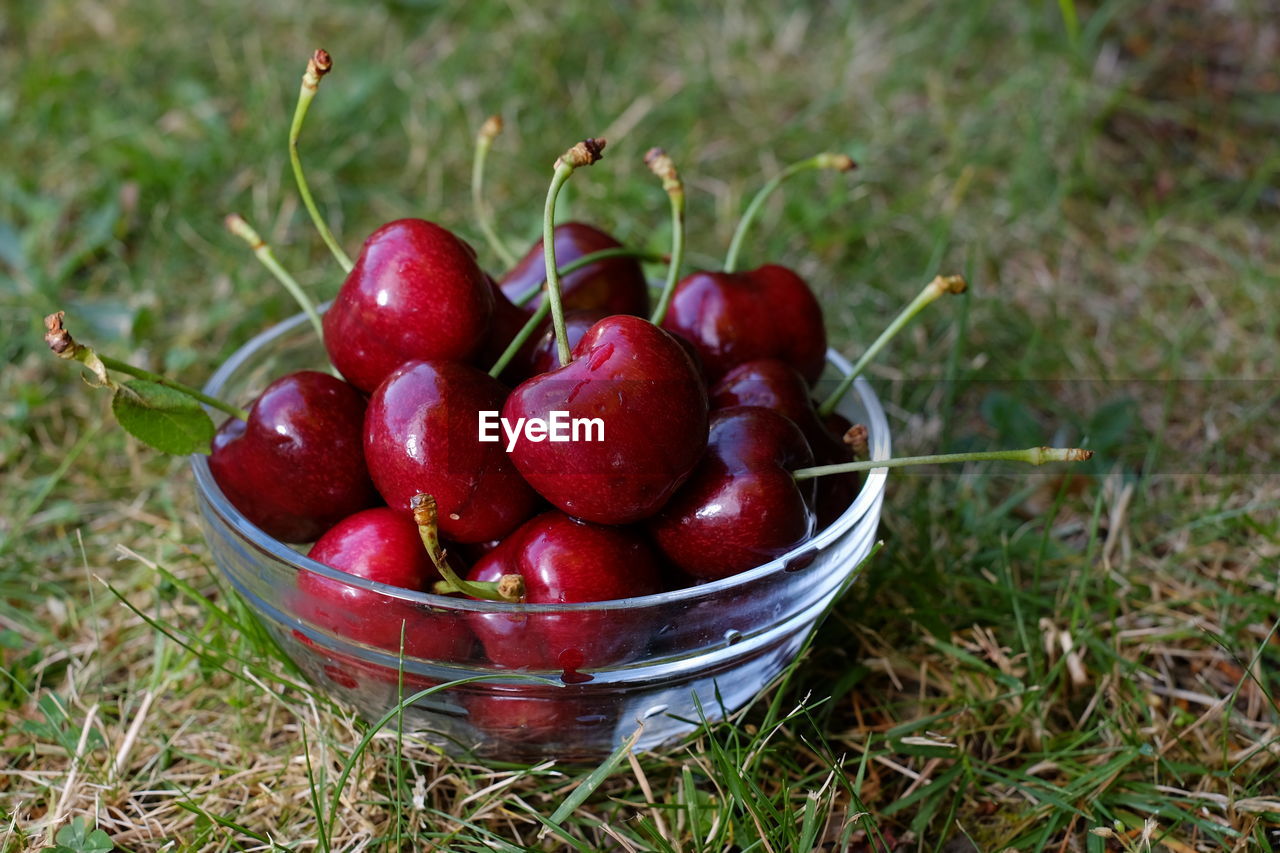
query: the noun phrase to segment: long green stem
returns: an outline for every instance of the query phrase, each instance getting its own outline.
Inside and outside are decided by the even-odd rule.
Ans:
[[[498,378],[508,365],[545,319],[551,309],[549,300],[544,300],[529,318],[496,361],[488,372],[491,377]]]
[[[226,216],[225,223],[230,232],[244,240],[250,247],[257,258],[287,290],[307,316],[317,334],[323,342],[324,335],[321,320],[315,306],[295,278],[285,270],[276,258],[271,248],[249,224],[238,213]]]
[[[484,171],[488,155],[495,139],[503,129],[501,116],[495,115],[487,119],[478,133],[472,167],[471,186],[473,213],[485,239],[506,269],[514,266],[517,259],[514,253],[495,230],[489,208],[484,203],[483,194]]]
[[[112,385],[105,371],[111,370],[161,385],[180,392],[196,400],[242,420],[247,420],[250,415],[247,411],[207,395],[196,389],[179,382],[108,356],[102,356],[90,347],[77,343],[64,326],[65,312],[59,311],[45,317],[46,334],[45,339],[51,350],[61,358],[80,362],[93,371],[99,385]]]
[[[824,416],[831,414],[857,378],[876,355],[924,308],[945,294],[959,294],[965,292],[967,285],[962,276],[936,276],[899,314],[863,354],[839,384],[818,408],[819,415]]]
[[[1072,462],[1088,460],[1094,451],[1076,448],[1034,447],[1022,450],[986,451],[946,454],[879,460],[868,460],[798,469],[792,473],[796,480],[805,480],[827,475],[858,472],[882,468],[893,468],[931,464],[977,461],[1009,461],[1022,462],[1037,466],[1052,462]]]
[[[298,142],[307,112],[317,92],[321,78],[332,69],[331,55],[319,48],[310,59],[302,81],[299,97],[289,132],[289,155],[296,183],[305,206],[316,228],[333,255],[345,272],[350,272],[353,266],[352,261],[337,242],[321,215],[310,190],[303,171],[298,146]]]
[[[685,196],[682,182],[672,160],[662,149],[652,148],[645,156],[645,161],[652,172],[662,180],[663,187],[669,197],[672,221],[672,246],[666,281],[657,304],[651,317],[651,322],[660,326],[668,310],[678,280],[684,252],[684,226]]]
[[[822,153],[790,165],[766,183],[753,198],[744,212],[735,230],[724,264],[724,271],[729,272],[735,271],[746,233],[769,196],[784,182],[791,177],[804,171],[816,169],[833,169],[841,171],[850,171],[857,166],[848,155],[833,153]]]
[[[562,277],[598,261],[618,257],[634,258],[646,262],[669,262],[669,255],[624,247],[614,247],[596,251],[581,257],[558,268],[558,274]],[[546,283],[545,276],[541,281],[529,287],[513,300],[513,304],[523,307],[542,291]]]
[[[245,420],[250,416],[248,411],[209,396],[198,390],[179,382],[123,362],[109,356],[98,355],[102,364],[109,369],[172,388],[193,398],[200,402],[220,410],[229,415]]]
[[[564,367],[571,359],[561,295],[561,287],[554,246],[555,205],[561,188],[576,169],[597,162],[606,144],[606,140],[590,138],[577,144],[556,160],[552,179],[548,192],[544,209],[543,233],[544,262],[547,275],[547,291],[555,337],[559,364]]]
[[[425,494],[416,494],[410,502],[415,523],[418,527],[422,542],[431,560],[444,580],[436,585],[436,591],[441,593],[458,592],[473,598],[509,602],[519,601],[524,595],[523,579],[519,574],[504,575],[501,580],[494,582],[472,582],[461,579],[449,564],[441,547],[438,529],[437,505],[433,496]]]

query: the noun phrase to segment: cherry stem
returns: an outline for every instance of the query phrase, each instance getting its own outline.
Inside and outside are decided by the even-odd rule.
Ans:
[[[927,306],[946,294],[960,294],[965,292],[967,285],[962,275],[936,276],[899,314],[863,354],[835,389],[818,407],[818,415],[823,416],[831,414],[859,376],[874,357],[919,313]]]
[[[516,355],[546,318],[550,310],[550,304],[549,300],[544,300],[534,312],[511,341],[488,372],[491,377],[498,378]]]
[[[505,267],[510,268],[516,264],[516,256],[494,228],[490,209],[484,204],[483,195],[484,170],[488,155],[494,141],[503,129],[503,122],[500,116],[494,114],[486,120],[477,135],[471,175],[471,190],[474,215],[486,241]]]
[[[612,247],[594,252],[583,256],[558,268],[558,273],[562,277],[598,261],[617,257],[632,258],[649,262],[669,262],[669,255],[622,247]],[[546,280],[544,276],[543,280],[531,286],[512,300],[515,305],[523,307],[545,288]]]
[[[233,213],[225,217],[225,225],[230,232],[244,240],[250,247],[257,258],[286,289],[307,316],[318,336],[323,341],[324,334],[320,317],[313,303],[294,277],[286,271],[276,258],[271,248],[247,222],[241,215]]]
[[[435,499],[430,495],[420,493],[414,496],[410,503],[415,523],[418,527],[421,539],[430,558],[444,581],[435,585],[435,591],[441,593],[458,592],[473,598],[498,601],[518,602],[524,595],[523,580],[520,575],[505,575],[497,582],[475,582],[462,580],[449,564],[440,543],[438,528],[438,513]]]
[[[317,49],[310,59],[302,80],[300,92],[289,132],[289,154],[295,180],[302,199],[315,227],[344,272],[350,272],[353,266],[352,261],[337,242],[321,215],[310,190],[303,171],[298,146],[301,130],[312,100],[316,95],[320,81],[332,68],[332,59],[324,49]]]
[[[250,415],[247,411],[207,395],[196,389],[179,382],[108,356],[100,355],[91,348],[76,342],[64,325],[65,312],[59,311],[45,317],[46,334],[45,339],[51,350],[60,358],[77,361],[93,371],[99,385],[112,385],[105,371],[111,370],[171,388],[196,400],[242,420],[247,420]]]
[[[824,152],[791,165],[766,183],[752,199],[739,221],[733,236],[724,264],[724,272],[734,272],[742,248],[746,233],[770,195],[784,182],[791,177],[804,171],[819,169],[832,169],[840,171],[850,171],[856,168],[856,163],[847,155],[836,153]]]
[[[892,468],[931,464],[977,461],[1009,461],[1022,462],[1037,466],[1052,462],[1074,462],[1087,460],[1092,457],[1094,451],[1077,448],[1033,447],[1021,450],[987,451],[946,454],[879,460],[868,460],[798,469],[792,473],[796,480],[805,480],[827,475],[849,473],[885,468]]]
[[[571,359],[560,289],[560,278],[555,256],[554,237],[555,206],[561,188],[577,168],[590,165],[598,161],[606,144],[604,139],[588,138],[567,151],[555,161],[553,177],[547,194],[543,220],[543,238],[544,262],[547,275],[547,288],[559,362],[561,366],[567,365]]]
[[[672,221],[672,246],[666,281],[651,318],[653,324],[660,325],[665,317],[675,290],[684,253],[684,226],[685,198],[683,184],[671,159],[661,148],[652,148],[645,154],[645,162],[653,173],[662,180],[663,188],[669,197]]]

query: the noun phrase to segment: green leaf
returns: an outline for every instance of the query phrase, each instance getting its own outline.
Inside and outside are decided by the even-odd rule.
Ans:
[[[76,817],[56,833],[57,846],[52,848],[44,848],[59,853],[109,853],[115,848],[109,836],[103,830],[95,828],[91,830],[83,817]]]
[[[113,399],[112,409],[121,426],[141,441],[160,451],[171,454],[209,453],[211,441],[215,431],[213,423],[198,401],[181,392],[153,382],[135,379],[124,383],[118,388]]]

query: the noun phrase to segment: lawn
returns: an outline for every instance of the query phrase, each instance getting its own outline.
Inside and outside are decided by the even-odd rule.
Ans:
[[[1280,838],[1280,295],[1280,3],[1116,2],[763,3],[558,4],[8,0],[0,17],[0,405],[0,853],[61,843],[73,850],[551,849],[691,851],[1268,851]],[[493,112],[507,121],[487,169],[487,196],[501,232],[521,246],[536,236],[552,160],[584,135],[609,139],[605,160],[569,183],[563,208],[653,252],[669,246],[666,199],[640,158],[654,144],[671,152],[688,185],[689,267],[718,265],[750,194],[789,163],[825,149],[850,152],[861,165],[855,173],[798,176],[766,208],[743,262],[789,264],[819,292],[836,347],[854,357],[933,274],[963,272],[970,292],[932,307],[868,371],[888,407],[896,454],[1055,443],[1092,447],[1096,458],[1070,472],[978,465],[890,476],[879,553],[794,668],[744,715],[660,754],[624,757],[604,773],[562,763],[482,765],[385,732],[357,750],[369,727],[295,678],[215,571],[201,540],[188,464],[154,455],[112,424],[107,401],[43,346],[41,316],[62,308],[82,340],[198,386],[247,337],[297,310],[221,222],[228,211],[244,213],[316,298],[332,297],[342,277],[302,209],[289,172],[286,132],[307,56],[320,45],[335,55],[302,140],[313,190],[348,252],[385,220],[420,215],[459,231],[499,273],[471,216],[468,183],[475,130]]]

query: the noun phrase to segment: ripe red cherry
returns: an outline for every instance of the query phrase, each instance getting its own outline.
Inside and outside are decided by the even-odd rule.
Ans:
[[[825,365],[826,337],[821,308],[807,284],[791,270],[773,264],[744,273],[697,272],[679,281],[662,326],[690,340],[698,351],[709,379],[714,382],[738,364],[760,358],[778,358],[794,366],[811,385],[819,378]]]
[[[804,378],[790,365],[777,359],[758,359],[739,365],[726,373],[710,392],[713,410],[741,406],[759,406],[775,410],[792,420],[803,432],[812,450],[816,464],[823,465],[852,461],[850,449],[840,438],[851,425],[842,417],[843,427],[831,427],[818,416]],[[825,526],[843,513],[856,496],[861,481],[857,473],[822,476],[817,481],[817,505],[819,526]],[[832,432],[833,428],[839,428],[838,435]]]
[[[525,604],[563,604],[614,600],[654,594],[662,590],[662,570],[659,560],[641,535],[631,530],[587,523],[552,510],[530,520],[472,567],[468,581],[495,581],[505,574],[521,574],[525,584]],[[472,626],[490,659],[500,667],[559,670],[568,683],[590,679],[578,670],[601,667],[627,660],[642,652],[648,641],[647,628],[628,620],[623,611],[542,613],[524,611],[509,613],[472,613]]]
[[[670,335],[644,319],[617,314],[595,324],[576,346],[572,363],[524,382],[509,395],[501,416],[514,425],[521,417],[549,420],[551,411],[566,411],[569,419],[586,418],[603,421],[603,441],[536,442],[519,440],[510,454],[523,477],[547,500],[570,515],[603,524],[625,524],[644,518],[659,510],[691,472],[705,448],[707,402],[705,389],[687,353]]]
[[[362,441],[365,404],[363,396],[349,384],[326,373],[303,371],[289,374],[271,383],[251,406],[247,423],[232,417],[217,430],[209,459],[210,471],[229,501],[266,534],[285,542],[311,542],[344,517],[379,502],[365,464]]]
[[[793,422],[772,410],[756,407],[740,407],[717,411],[712,415],[707,453],[690,479],[658,516],[647,525],[663,556],[697,579],[714,580],[747,570],[783,554],[814,533],[813,481],[797,482],[790,471],[813,465],[813,456],[803,435]]]
[[[371,476],[388,505],[412,518],[411,500],[420,493],[432,495],[437,502],[439,530],[444,537],[462,543],[476,543],[504,537],[533,513],[538,503],[537,496],[519,475],[500,442],[479,442],[479,411],[499,411],[508,392],[500,382],[474,367],[456,362],[411,361],[393,372],[372,394],[365,419],[364,448]]]
[[[648,288],[640,263],[633,258],[615,257],[596,261],[561,278],[562,299],[566,309],[595,309],[610,314],[632,314],[645,317],[649,310]],[[621,247],[620,243],[604,231],[583,223],[568,222],[554,228],[556,265],[560,268],[584,256],[601,250]],[[516,300],[529,290],[545,281],[546,269],[542,239],[539,240],[501,281],[500,286],[509,299]],[[544,297],[540,295],[527,305],[535,309]]]
[[[545,749],[552,743],[557,744],[556,753],[561,760],[572,760],[574,751],[583,744],[600,738],[602,729],[615,725],[621,703],[618,697],[610,694],[599,696],[589,693],[589,689],[571,684],[553,688],[536,685],[499,685],[482,684],[482,689],[463,698],[471,724],[503,745],[503,758],[513,758],[507,751],[512,743],[538,742],[537,756],[545,755]]]
[[[472,249],[447,230],[425,220],[401,219],[382,226],[367,239],[354,266],[324,318],[324,340],[332,363],[350,382],[368,393],[402,363],[414,359],[467,360],[481,348],[489,330],[494,305],[490,282],[477,265]]]
[[[449,661],[466,661],[475,641],[463,618],[450,613],[432,612],[392,596],[335,581],[307,570],[298,574],[298,612],[305,620],[348,639],[395,653],[400,652],[402,625],[404,656]],[[416,525],[402,514],[383,506],[363,511],[341,521],[315,543],[309,554],[312,559],[358,578],[408,590],[425,591],[440,577],[423,546]]]

